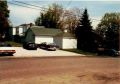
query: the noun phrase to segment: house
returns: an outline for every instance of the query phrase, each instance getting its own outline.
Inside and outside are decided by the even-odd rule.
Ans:
[[[32,23],[28,24],[22,24],[18,26],[14,27],[12,27],[12,35],[24,36],[24,34],[27,30],[32,24]]]
[[[29,28],[26,32],[25,36],[25,40],[23,41],[28,42],[36,42],[34,43],[39,44],[43,42],[54,43],[58,45],[61,49],[69,49],[72,48],[70,49],[75,48],[77,47],[77,42],[75,37],[73,36],[75,35],[73,35],[66,30],[64,32],[59,29],[50,28],[46,28],[43,26],[33,26]]]
[[[34,42],[38,44],[44,42],[53,43],[54,36],[57,34],[63,32],[59,29],[55,29],[51,28],[50,30],[50,28],[46,28],[43,26],[33,26],[27,30],[25,36],[25,42]]]
[[[73,49],[77,48],[77,41],[74,35],[70,33],[66,30],[64,30],[64,32],[57,34],[54,38],[54,42],[58,45],[59,45],[60,48],[65,49]]]
[[[24,38],[23,38],[25,34],[25,33],[29,27],[33,25],[34,24],[30,23],[28,24],[21,24],[21,25],[9,28],[9,35],[11,39],[18,42],[22,42]]]

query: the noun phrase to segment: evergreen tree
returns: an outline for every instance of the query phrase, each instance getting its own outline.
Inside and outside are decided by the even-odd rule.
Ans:
[[[95,41],[94,35],[95,35],[92,29],[91,23],[89,19],[89,16],[87,12],[87,9],[85,9],[80,20],[80,22],[75,31],[76,36],[77,40],[77,48],[80,49],[87,51],[94,51],[95,49],[95,45],[94,41]]]
[[[41,26],[42,25],[41,18],[39,17],[37,17],[35,21],[35,23],[37,26]]]

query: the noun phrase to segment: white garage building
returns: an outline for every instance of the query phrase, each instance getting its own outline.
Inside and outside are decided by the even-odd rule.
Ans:
[[[59,45],[60,48],[65,49],[70,49],[77,48],[77,41],[74,35],[66,31],[61,33],[60,33],[55,36],[54,38],[54,42],[58,45]]]
[[[77,43],[76,39],[73,34],[70,33],[65,30],[65,32],[63,32],[59,29],[50,28],[46,28],[42,26],[32,26],[32,27],[28,29],[25,35],[25,42],[35,42],[37,44],[44,43],[42,42],[54,43],[58,45],[60,47],[58,48],[65,49],[70,49],[77,48]]]

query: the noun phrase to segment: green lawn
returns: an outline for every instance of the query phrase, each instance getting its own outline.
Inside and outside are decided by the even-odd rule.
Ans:
[[[14,47],[22,47],[22,45],[23,44],[12,41],[7,41],[5,42],[13,46]]]

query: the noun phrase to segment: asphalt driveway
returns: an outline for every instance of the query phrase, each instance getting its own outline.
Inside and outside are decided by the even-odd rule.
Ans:
[[[79,54],[71,52],[60,50],[53,51],[49,51],[37,48],[39,49],[35,50],[28,50],[24,49],[21,47],[14,47],[12,48],[16,50],[16,54],[15,52],[14,57],[42,57],[55,56],[86,56],[82,54]]]

